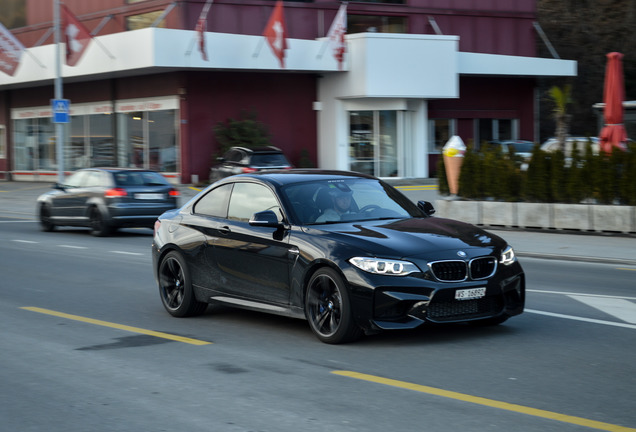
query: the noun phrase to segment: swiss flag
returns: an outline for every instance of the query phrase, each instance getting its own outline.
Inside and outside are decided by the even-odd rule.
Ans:
[[[327,35],[327,37],[332,48],[334,56],[338,62],[339,69],[342,69],[344,59],[344,55],[346,51],[345,35],[347,31],[347,25],[346,4],[340,5],[340,7],[333,22]]]
[[[66,64],[70,66],[75,66],[78,62],[91,41],[92,37],[87,29],[73,14],[65,5],[62,5],[62,29],[66,45]]]
[[[285,51],[288,47],[286,37],[286,28],[284,20],[283,7],[282,0],[278,0],[263,33],[274,54],[280,60],[281,67],[285,67],[284,63]]]
[[[204,61],[208,61],[208,58],[206,50],[205,41],[205,33],[207,25],[207,21],[205,17],[201,17],[197,22],[195,30],[197,33],[199,50],[201,51],[202,57]]]
[[[13,76],[20,62],[21,56],[25,49],[24,47],[4,26],[0,22],[0,71],[12,76]]]

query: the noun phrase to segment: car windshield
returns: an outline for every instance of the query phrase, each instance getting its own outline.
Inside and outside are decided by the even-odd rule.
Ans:
[[[395,189],[377,180],[356,178],[346,179],[331,179],[293,184],[283,187],[282,193],[291,206],[297,220],[303,225],[322,224],[384,219],[399,219],[423,216],[415,204]]]
[[[123,171],[115,173],[115,181],[117,186],[164,186],[168,184],[167,180],[159,173],[151,171]]]
[[[289,165],[288,161],[283,154],[279,153],[254,153],[251,158],[250,165],[260,167],[270,167],[285,166]]]

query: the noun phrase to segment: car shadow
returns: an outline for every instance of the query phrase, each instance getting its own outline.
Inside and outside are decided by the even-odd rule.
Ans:
[[[504,337],[517,336],[520,331],[518,327],[514,325],[514,317],[509,321],[499,325],[487,326],[468,323],[433,324],[428,323],[414,329],[402,330],[388,330],[364,336],[359,340],[352,343],[354,346],[379,348],[380,347],[435,345],[456,344],[461,342]],[[233,325],[241,325],[248,331],[252,325],[260,330],[265,329],[270,331],[302,338],[312,338],[319,342],[312,333],[308,323],[304,320],[285,317],[262,312],[241,309],[219,304],[211,304],[203,315],[204,319]]]

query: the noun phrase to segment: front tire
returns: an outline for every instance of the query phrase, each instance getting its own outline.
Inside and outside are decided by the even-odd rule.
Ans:
[[[50,209],[47,204],[42,204],[40,208],[39,214],[40,226],[42,231],[46,232],[50,232],[55,230],[55,224],[51,220],[51,215]]]
[[[305,300],[305,313],[311,329],[322,342],[333,344],[349,342],[359,339],[362,333],[361,329],[354,322],[351,310],[351,304],[346,286],[341,276],[334,270],[330,268],[320,268],[311,278],[309,282]]]
[[[158,274],[158,280],[160,296],[165,309],[173,316],[178,317],[186,317],[198,315],[204,312],[207,307],[207,303],[199,302],[195,297],[192,287],[192,283],[187,265],[182,255],[176,251],[171,251],[162,258],[159,265]]]

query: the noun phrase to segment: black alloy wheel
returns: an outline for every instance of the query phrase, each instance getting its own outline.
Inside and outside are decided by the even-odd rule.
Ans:
[[[101,237],[109,235],[111,231],[110,227],[107,225],[101,212],[97,207],[91,207],[89,214],[89,219],[91,234],[98,237]]]
[[[41,230],[45,232],[50,232],[55,229],[55,225],[51,221],[50,209],[47,204],[42,204],[40,208],[40,212],[39,213]]]
[[[351,311],[351,305],[346,287],[340,275],[334,270],[330,268],[320,268],[310,279],[305,300],[305,313],[312,330],[320,340],[326,343],[335,344],[353,341],[359,338],[362,333],[361,329],[354,323]]]
[[[199,302],[194,295],[188,268],[182,255],[176,251],[171,251],[163,257],[159,266],[158,279],[160,295],[163,304],[165,308],[172,316],[179,317],[185,317],[198,315],[204,312],[207,307],[207,303]]]

